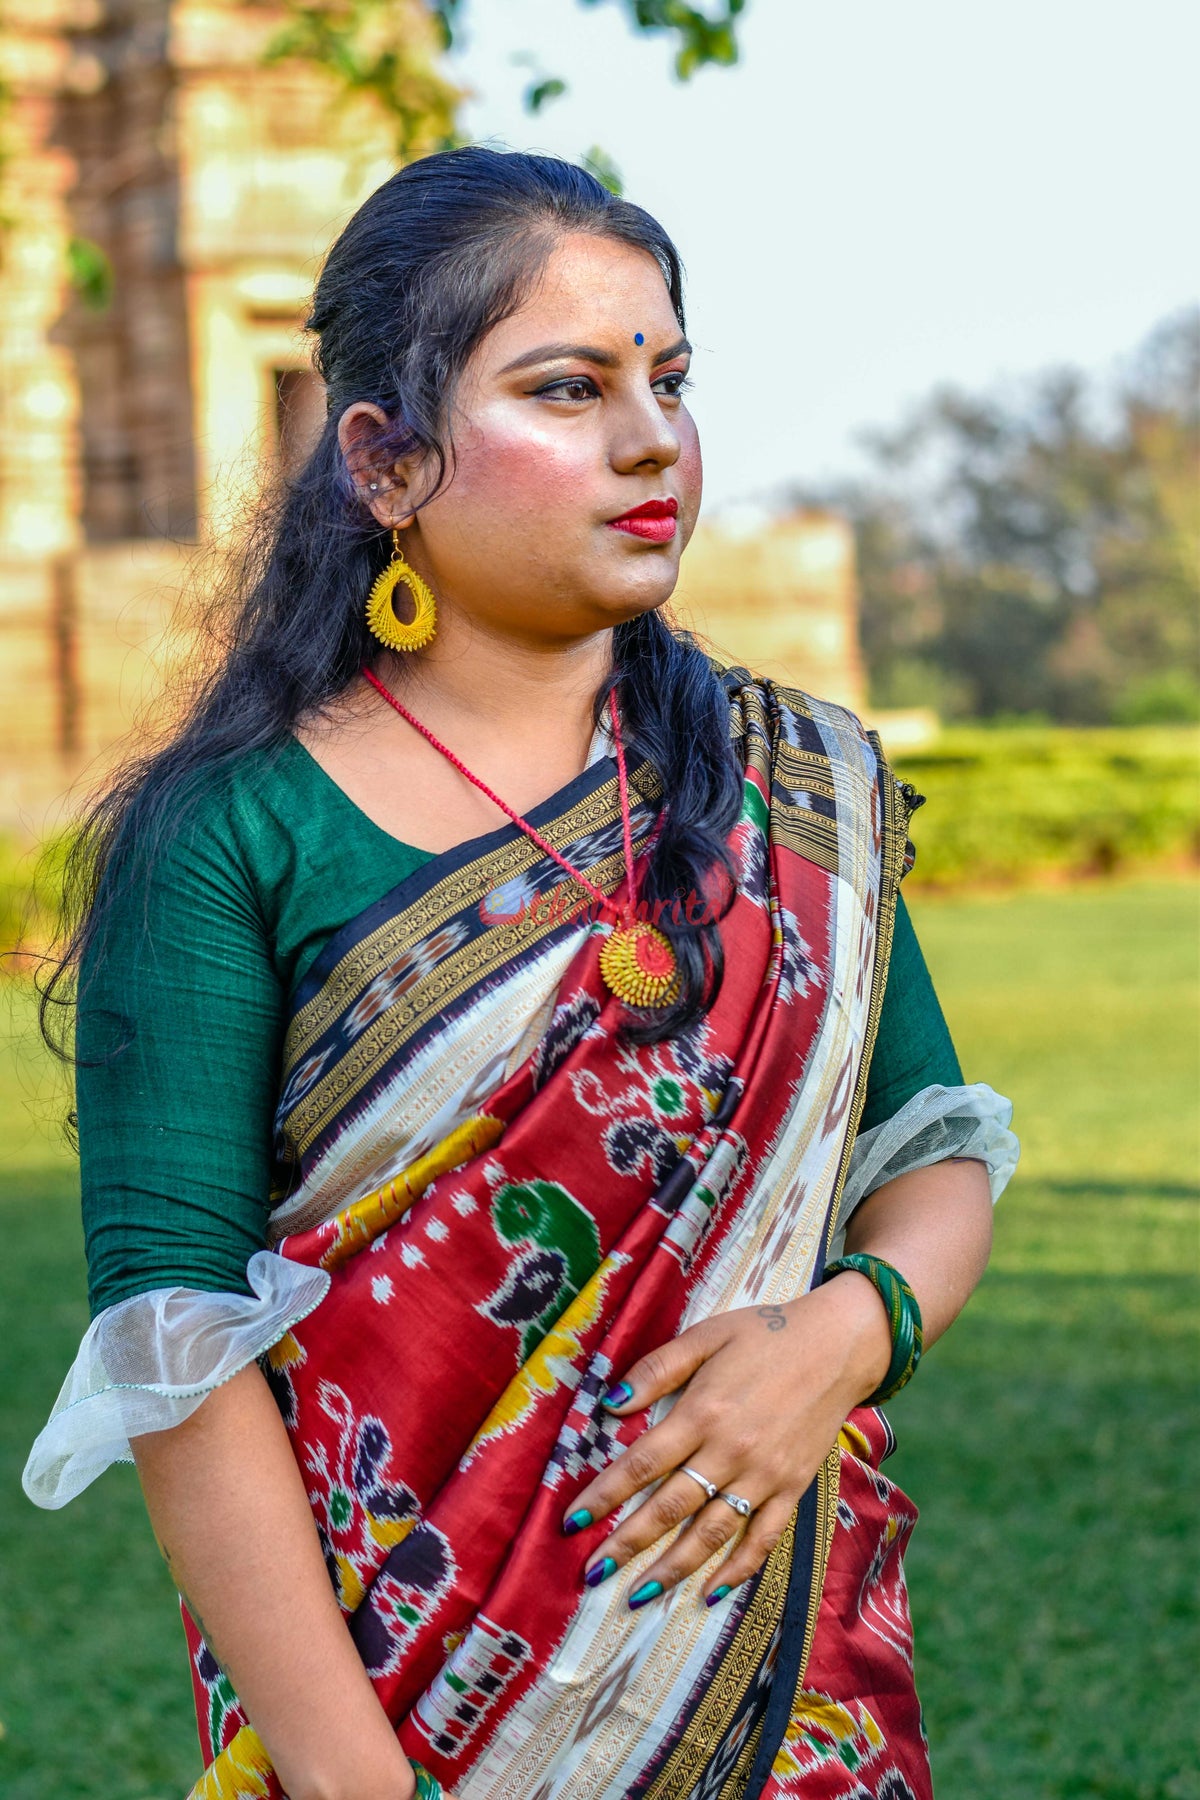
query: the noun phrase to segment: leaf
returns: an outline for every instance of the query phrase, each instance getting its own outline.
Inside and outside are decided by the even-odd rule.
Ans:
[[[462,95],[438,67],[438,58],[452,31],[462,0],[449,0],[431,7],[422,0],[286,0],[286,18],[263,52],[266,64],[296,58],[324,71],[330,79],[335,105],[370,98],[391,125],[396,155],[401,161],[458,143],[455,112]]]
[[[561,79],[552,77],[540,80],[532,84],[526,89],[523,99],[524,108],[533,115],[539,113],[547,102],[559,97],[567,92],[567,84]]]
[[[616,164],[601,146],[593,145],[581,158],[581,164],[615,196],[621,197],[624,192],[623,178]]]
[[[98,243],[86,237],[71,237],[65,251],[69,284],[80,296],[86,306],[95,311],[105,311],[111,303],[115,285],[114,271],[108,255]]]

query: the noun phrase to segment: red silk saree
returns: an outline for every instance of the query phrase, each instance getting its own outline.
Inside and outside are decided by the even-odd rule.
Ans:
[[[717,1002],[692,1030],[650,1047],[619,1042],[621,1008],[598,976],[604,926],[572,912],[578,886],[512,825],[433,859],[342,930],[320,955],[293,1000],[276,1125],[279,1177],[273,1221],[278,1254],[329,1272],[325,1298],[269,1352],[269,1377],[304,1475],[330,1575],[350,1631],[404,1748],[465,1800],[709,1800],[788,1795],[923,1800],[930,1792],[900,1554],[916,1513],[878,1468],[892,1441],[881,1412],[857,1408],[762,1571],[712,1610],[699,1602],[700,1575],[635,1613],[625,1597],[653,1550],[596,1590],[582,1585],[583,1563],[615,1519],[567,1539],[559,1528],[574,1496],[671,1404],[618,1420],[598,1400],[633,1360],[715,1311],[794,1298],[820,1279],[859,1115],[884,987],[910,804],[854,717],[746,671],[717,665],[730,705],[730,743],[744,769],[744,805],[728,842],[739,874],[736,901],[721,923],[725,977]],[[194,1798],[282,1795],[268,1758],[224,1675],[185,1612],[206,1773]],[[616,770],[600,759],[530,814],[530,822],[609,893],[623,880]],[[650,763],[630,767],[634,846],[642,865],[662,788]]]

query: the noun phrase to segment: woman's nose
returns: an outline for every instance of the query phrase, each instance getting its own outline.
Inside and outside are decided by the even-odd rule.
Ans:
[[[652,394],[631,404],[623,413],[614,435],[611,455],[613,467],[624,472],[645,465],[668,468],[678,460],[681,447],[679,434],[672,418],[666,414],[656,397]]]

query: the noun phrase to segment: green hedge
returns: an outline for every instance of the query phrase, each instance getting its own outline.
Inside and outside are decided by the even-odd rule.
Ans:
[[[0,833],[0,957],[7,958],[15,951],[38,952],[54,937],[59,913],[59,874],[68,839],[64,833],[42,847],[11,834]],[[0,973],[11,972],[6,962],[0,962]]]
[[[928,798],[910,826],[918,857],[908,881],[929,888],[1005,885],[1058,876],[1099,876],[1174,863],[1183,865],[1200,857],[1200,732],[1191,727],[1087,729],[1045,727],[947,728],[929,749],[894,755],[895,772]]]
[[[895,755],[896,772],[928,797],[911,825],[918,858],[908,881],[929,889],[1022,883],[1048,876],[1104,875],[1200,858],[1200,731],[1191,727],[1135,728],[1092,730],[1047,727],[949,728],[930,749]],[[66,839],[60,838],[47,855],[0,834],[0,953],[19,947],[35,952],[52,937],[56,918],[54,876]]]

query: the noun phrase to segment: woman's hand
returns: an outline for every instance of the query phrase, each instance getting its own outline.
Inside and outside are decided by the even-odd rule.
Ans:
[[[642,1606],[702,1567],[719,1549],[735,1545],[704,1583],[703,1596],[711,1606],[757,1571],[778,1541],[850,1410],[878,1385],[889,1364],[890,1340],[886,1312],[868,1280],[849,1272],[791,1303],[737,1309],[696,1324],[633,1365],[624,1376],[631,1392],[611,1410],[625,1417],[667,1394],[684,1389],[665,1419],[646,1432],[576,1498],[563,1529],[577,1531],[613,1513],[630,1497],[657,1480],[663,1484],[590,1555],[584,1577],[593,1587],[616,1573],[632,1558],[690,1518],[691,1524],[667,1545],[628,1598],[630,1606]],[[723,1490],[745,1497],[753,1510],[748,1522],[724,1499],[707,1500],[697,1482],[681,1472],[685,1463]]]
[[[656,1480],[663,1484],[589,1556],[584,1579],[596,1586],[687,1519],[692,1523],[665,1547],[628,1599],[631,1606],[644,1604],[698,1569],[726,1545],[734,1547],[703,1584],[709,1605],[755,1573],[773,1549],[849,1412],[879,1386],[890,1364],[891,1344],[886,1308],[867,1277],[848,1270],[794,1302],[733,1310],[698,1324],[633,1365],[624,1378],[631,1391],[612,1410],[626,1417],[669,1393],[684,1390],[664,1420],[646,1432],[576,1498],[563,1529],[584,1530]],[[845,1248],[879,1255],[901,1269],[918,1298],[926,1349],[941,1335],[965,1303],[984,1270],[991,1241],[992,1213],[987,1169],[978,1160],[951,1159],[895,1178],[874,1191],[851,1215]],[[680,1472],[686,1463],[722,1490],[745,1497],[753,1508],[748,1525],[724,1499],[706,1500],[698,1483]]]

